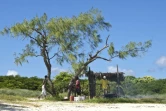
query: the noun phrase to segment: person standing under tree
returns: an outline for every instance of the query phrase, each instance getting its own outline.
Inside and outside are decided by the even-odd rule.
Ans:
[[[102,89],[104,93],[104,95],[107,94],[107,90],[108,86],[107,87],[108,83],[108,80],[107,82],[106,76],[103,76],[103,79],[101,81],[102,85]]]
[[[76,78],[76,83],[75,87],[76,89],[76,93],[77,95],[81,95],[81,90],[80,81],[77,75]]]
[[[42,87],[42,91],[40,95],[39,94],[38,99],[40,99],[42,97],[46,98],[46,87],[47,79],[47,75],[45,75],[45,79],[43,80]]]

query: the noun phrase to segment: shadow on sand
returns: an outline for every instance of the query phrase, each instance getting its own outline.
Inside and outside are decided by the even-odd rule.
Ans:
[[[27,109],[29,107],[21,106],[13,105],[9,105],[4,103],[0,103],[0,111],[23,111]]]

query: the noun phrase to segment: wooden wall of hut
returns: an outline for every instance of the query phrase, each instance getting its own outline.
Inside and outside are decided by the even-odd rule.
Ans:
[[[96,96],[96,79],[100,79],[99,80],[103,78],[103,76],[107,76],[106,77],[107,80],[117,82],[118,86],[120,83],[120,81],[124,81],[124,74],[125,73],[121,72],[116,73],[118,72],[114,73],[92,73],[94,72],[90,70],[90,67],[88,73],[86,73],[87,78],[88,76],[89,85],[90,99],[91,99]],[[119,76],[117,76],[118,73]]]
[[[90,72],[88,77],[89,85],[90,99],[92,99],[96,94],[96,83],[95,74],[94,76],[93,72]]]
[[[99,80],[103,78],[103,76],[106,76],[106,79],[110,81],[119,82],[117,80],[119,79],[119,81],[124,81],[124,73],[123,72],[119,72],[118,75],[119,73],[119,77],[118,79],[117,76],[117,72],[115,73],[94,73],[95,76],[97,80],[98,78]]]

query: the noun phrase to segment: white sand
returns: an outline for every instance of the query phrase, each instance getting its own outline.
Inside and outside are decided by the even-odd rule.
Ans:
[[[0,111],[166,111],[166,104],[126,104],[128,103],[120,104],[103,104],[85,103],[81,103],[71,102],[73,103],[67,102],[38,102],[34,101],[36,102],[29,102],[29,103],[25,105],[25,104],[20,105],[5,103],[0,102]]]

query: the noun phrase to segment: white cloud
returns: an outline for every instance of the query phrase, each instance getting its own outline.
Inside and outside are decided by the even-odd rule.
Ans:
[[[18,72],[13,70],[8,70],[7,74],[5,75],[10,76],[14,76],[18,75]]]
[[[54,68],[52,68],[52,72],[55,73],[66,72],[67,70],[56,67]]]
[[[156,62],[156,64],[162,67],[166,67],[166,56],[161,56]]]
[[[108,72],[117,72],[117,67],[111,66],[108,67]]]
[[[124,72],[126,76],[127,75],[134,75],[134,71],[130,69],[124,69],[118,68],[119,72]],[[111,66],[108,67],[108,72],[117,72],[117,67]]]

